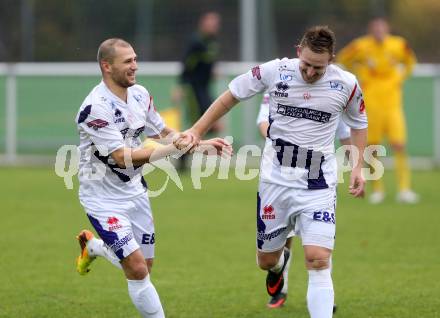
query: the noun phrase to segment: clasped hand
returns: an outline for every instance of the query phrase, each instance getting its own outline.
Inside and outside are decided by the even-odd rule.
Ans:
[[[206,140],[201,140],[198,134],[191,130],[188,130],[177,135],[173,142],[174,146],[179,150],[186,153],[203,152],[207,151],[209,154],[209,149],[215,148],[216,154],[220,156],[232,156],[233,152],[232,146],[227,140],[218,137]]]

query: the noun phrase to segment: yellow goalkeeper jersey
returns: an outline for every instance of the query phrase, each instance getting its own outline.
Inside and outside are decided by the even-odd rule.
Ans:
[[[398,36],[388,35],[381,44],[371,36],[367,35],[354,40],[339,52],[337,58],[337,62],[356,75],[364,90],[379,90],[383,91],[387,90],[400,89],[404,79],[409,76],[416,61],[416,58],[412,50],[404,39]]]

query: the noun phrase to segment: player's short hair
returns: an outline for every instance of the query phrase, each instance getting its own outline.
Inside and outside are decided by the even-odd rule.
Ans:
[[[328,52],[332,57],[335,51],[335,46],[336,40],[334,32],[327,26],[317,25],[319,26],[314,26],[308,29],[304,34],[299,44],[300,47],[308,47],[312,51],[316,53],[321,53]]]
[[[116,50],[115,48],[116,46],[127,47],[131,47],[130,43],[122,39],[118,38],[111,38],[106,40],[101,43],[98,49],[97,58],[98,63],[101,64],[101,61],[105,61],[111,63],[112,63],[114,58],[116,54]]]

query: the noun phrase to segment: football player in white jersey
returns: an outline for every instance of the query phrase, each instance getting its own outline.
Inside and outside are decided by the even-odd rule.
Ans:
[[[130,298],[143,317],[164,317],[163,309],[158,295],[150,280],[150,274],[154,256],[155,236],[153,218],[148,197],[146,193],[147,185],[142,176],[142,165],[178,152],[171,139],[179,135],[165,125],[155,108],[152,97],[144,87],[136,84],[137,61],[135,52],[130,44],[121,39],[113,38],[105,41],[100,45],[98,52],[98,61],[102,74],[102,82],[92,89],[80,108],[76,120],[80,138],[79,198],[91,223],[101,239],[96,238],[91,231],[83,230],[77,237],[82,251],[77,260],[77,271],[83,275],[89,272],[91,262],[99,256],[104,257],[117,267],[122,269],[127,279]],[[143,133],[150,138],[171,138],[168,145],[141,147],[142,143],[139,136]],[[223,139],[215,138],[201,143],[216,148],[219,154],[223,151],[228,152],[230,148]]]
[[[260,105],[260,109],[257,118],[256,123],[258,128],[261,135],[268,143],[272,142],[267,138],[267,130],[269,126],[269,104],[270,94],[264,94]],[[283,271],[283,276],[284,282],[283,287],[279,293],[271,297],[267,305],[270,308],[278,308],[284,305],[287,298],[288,288],[288,277],[290,265],[293,258],[292,253],[289,258]],[[339,120],[338,126],[336,132],[336,137],[339,141],[341,145],[350,145],[350,128],[345,124],[343,120]],[[292,239],[295,235],[295,231],[291,230],[287,236],[287,239],[285,244],[285,248],[291,251]],[[336,310],[336,305],[334,305],[333,312],[337,311]]]
[[[334,245],[336,216],[335,217],[337,169],[334,147],[335,132],[340,118],[351,128],[351,143],[361,154],[353,166],[350,178],[349,193],[356,197],[363,197],[365,182],[361,172],[367,132],[367,120],[361,90],[354,75],[332,64],[335,41],[334,33],[327,26],[315,26],[306,31],[297,48],[298,58],[276,59],[260,65],[232,80],[227,90],[215,100],[206,113],[175,143],[179,148],[194,144],[207,132],[210,126],[240,101],[266,91],[269,93],[269,127],[266,134],[272,143],[266,143],[261,163],[259,190],[257,196],[257,257],[260,268],[268,271],[266,282],[267,291],[272,296],[280,292],[283,286],[283,270],[291,253],[284,249],[287,235],[292,229],[296,230],[302,241],[309,276],[307,296],[308,310],[312,318],[325,318],[332,317],[334,294],[331,272],[331,256]]]

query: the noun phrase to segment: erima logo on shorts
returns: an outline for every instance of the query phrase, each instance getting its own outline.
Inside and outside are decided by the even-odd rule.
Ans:
[[[119,219],[115,217],[110,217],[107,219],[107,223],[109,227],[108,231],[113,231],[117,229],[122,228],[122,225],[119,224]]]
[[[109,247],[115,252],[122,248],[125,245],[132,239],[133,239],[133,235],[134,234],[130,233],[126,235],[126,236],[119,240],[117,240]]]
[[[269,240],[269,241],[274,238],[275,238],[280,235],[283,231],[285,231],[287,227],[283,227],[283,228],[278,229],[275,231],[271,233],[267,233],[259,232],[257,234],[257,238],[258,240],[262,240],[264,241]]]
[[[267,205],[263,208],[263,212],[262,219],[275,219],[274,207],[273,209],[272,205]]]

